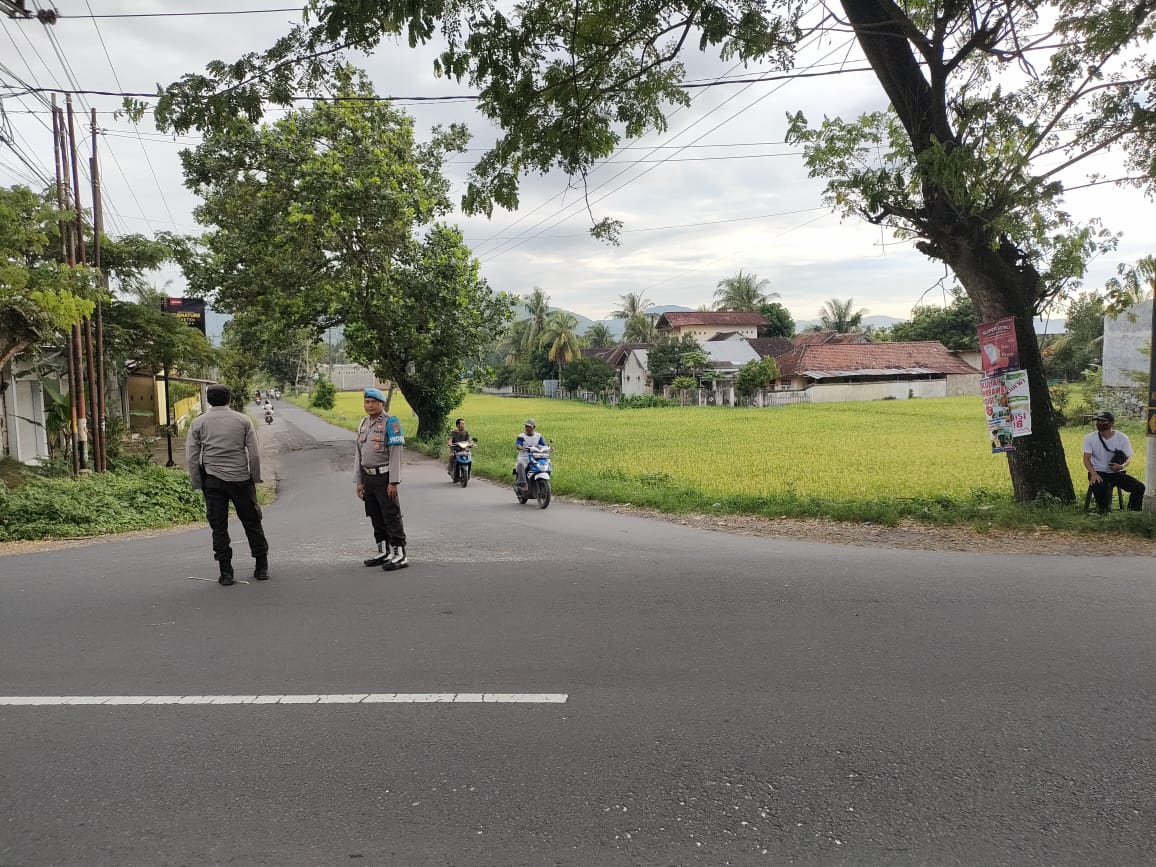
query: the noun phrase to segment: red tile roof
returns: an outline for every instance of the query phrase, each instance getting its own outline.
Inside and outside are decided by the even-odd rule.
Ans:
[[[803,375],[819,378],[838,376],[886,375],[902,372],[925,372],[945,374],[979,374],[980,372],[937,341],[925,341],[908,343],[822,344],[800,346],[778,359],[782,376]]]
[[[734,326],[759,326],[766,325],[767,321],[761,314],[748,312],[718,311],[691,311],[689,312],[668,312],[661,315],[657,323],[657,328],[661,330],[700,325],[713,327]]]
[[[859,332],[843,333],[832,331],[807,331],[796,335],[793,339],[796,346],[820,344],[862,344],[875,342],[867,335]]]

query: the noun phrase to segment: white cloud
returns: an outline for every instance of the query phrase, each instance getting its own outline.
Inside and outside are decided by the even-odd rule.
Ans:
[[[878,85],[869,73],[697,91],[690,109],[670,111],[670,132],[633,143],[590,175],[587,191],[571,188],[560,174],[525,178],[519,213],[496,212],[492,221],[459,215],[458,222],[483,263],[483,273],[495,288],[520,293],[540,285],[555,303],[592,318],[605,316],[625,291],[642,291],[656,303],[695,306],[710,302],[718,280],[741,269],[766,278],[796,319],[811,319],[826,298],[852,296],[873,314],[907,317],[913,304],[939,300],[943,268],[863,222],[843,221],[821,208],[821,183],[808,178],[799,156],[782,143],[786,113],[802,108],[814,122],[825,114],[851,116],[883,104]],[[215,59],[231,59],[267,46],[295,20],[291,14],[100,19],[98,28],[114,64],[115,77],[91,19],[85,0],[58,0],[61,19],[51,30],[82,89],[149,91]],[[196,230],[192,213],[197,201],[183,188],[178,151],[193,139],[165,140],[145,121],[140,142],[132,125],[109,114],[119,108],[119,98],[93,95],[77,102],[98,108],[108,227],[113,231]],[[1148,255],[1153,206],[1136,193],[1099,187],[1072,192],[1068,204],[1078,218],[1101,216],[1110,228],[1126,233],[1117,256],[1094,264],[1086,284],[1096,288],[1114,273],[1116,263]],[[469,86],[432,77],[433,48],[415,51],[392,42],[364,61],[379,92],[402,96],[465,93]],[[43,87],[69,87],[68,79],[42,25],[3,18],[1,44],[13,40],[19,59],[4,62],[14,73]],[[37,105],[30,97],[5,98],[4,106],[24,148],[51,174],[50,117],[20,113]],[[421,131],[455,121],[469,123],[479,149],[493,140],[494,132],[469,103],[405,105]],[[611,216],[625,221],[621,247],[609,247],[589,237],[584,195],[588,195],[596,217]],[[135,0],[110,10],[106,4],[91,4],[98,12],[196,11],[197,3]],[[7,153],[0,153],[0,184],[24,181],[28,172]],[[689,63],[691,77],[709,77],[724,69],[717,61],[695,56]],[[829,42],[813,54],[822,63],[843,62],[846,48]],[[157,275],[158,285],[172,279],[174,294],[182,290],[181,276],[171,268]],[[455,163],[448,172],[460,192],[469,166]]]

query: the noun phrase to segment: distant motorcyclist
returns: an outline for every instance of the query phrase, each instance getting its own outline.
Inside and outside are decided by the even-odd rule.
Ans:
[[[447,471],[452,477],[453,475],[455,460],[455,453],[454,444],[463,442],[467,443],[471,441],[471,437],[465,426],[464,418],[457,418],[455,424],[455,428],[451,430],[448,442],[450,449]]]
[[[528,418],[525,423],[523,432],[516,437],[516,445],[518,449],[518,456],[515,469],[518,488],[527,487],[526,469],[529,463],[529,448],[536,446],[547,446],[547,441],[541,434],[536,432],[536,421],[532,418]]]

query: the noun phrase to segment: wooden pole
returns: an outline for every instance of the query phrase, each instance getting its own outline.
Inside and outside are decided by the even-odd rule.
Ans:
[[[77,407],[78,380],[73,351],[74,344],[70,330],[67,341],[67,370],[71,424],[69,432],[69,441],[71,448],[72,475],[79,475],[81,446],[79,438],[79,419]],[[67,210],[67,202],[66,187],[63,180],[67,175],[67,154],[64,142],[64,128],[62,110],[56,105],[55,94],[52,99],[53,117],[54,155],[56,167],[56,184],[58,208],[62,212]],[[70,239],[69,224],[62,218],[59,223],[62,259],[70,264],[74,264]]]
[[[76,212],[74,235],[70,265],[84,264],[85,259],[85,248],[79,186],[79,176],[73,110],[71,96],[66,96],[68,146],[72,180],[73,202]],[[93,378],[86,362],[82,338],[83,329],[79,324],[73,327],[73,338],[77,362],[77,399],[79,454],[79,466],[81,474],[88,471],[87,445],[89,437],[85,394],[84,392],[86,372],[91,386]]]
[[[90,166],[93,208],[93,265],[99,276],[101,291],[97,298],[95,324],[96,350],[95,361],[98,392],[94,397],[95,401],[98,471],[107,471],[106,414],[106,394],[107,386],[104,363],[103,306],[108,290],[107,278],[102,271],[101,254],[101,237],[103,229],[102,203],[97,146],[98,131],[96,109],[91,108],[92,155]]]

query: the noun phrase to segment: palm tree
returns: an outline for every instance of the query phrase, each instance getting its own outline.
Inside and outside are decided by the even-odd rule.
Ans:
[[[864,308],[854,311],[854,302],[852,297],[843,302],[835,297],[825,302],[819,312],[820,320],[824,330],[833,331],[840,333],[849,333],[861,327],[863,317],[868,311]]]
[[[629,319],[626,324],[622,340],[627,343],[651,343],[655,342],[657,335],[655,320],[650,314],[639,313]]]
[[[527,343],[526,334],[531,324],[530,319],[512,321],[508,327],[502,340],[499,344],[498,349],[503,355],[504,363],[509,366],[514,366],[518,361]]]
[[[1134,266],[1122,264],[1117,267],[1118,277],[1114,277],[1107,281],[1106,286],[1113,311],[1122,310],[1156,294],[1156,257],[1149,255],[1138,260]]]
[[[744,274],[741,269],[737,274],[719,281],[715,294],[715,309],[721,311],[750,312],[758,312],[760,306],[775,298],[779,297],[778,293],[765,291],[771,281],[764,279],[759,279],[754,273]]]
[[[525,297],[523,304],[524,308],[529,315],[529,325],[523,335],[524,341],[523,348],[530,349],[539,344],[539,339],[544,329],[550,312],[549,297],[544,290],[538,287],[534,287],[533,291]]]
[[[565,364],[580,356],[581,342],[575,330],[578,324],[577,318],[568,311],[558,310],[551,313],[539,338],[540,345],[546,348],[548,360],[556,364],[560,375]]]
[[[609,314],[611,318],[630,320],[639,315],[643,315],[647,309],[653,306],[653,302],[643,296],[642,292],[636,293],[627,293],[619,297],[621,308]]]
[[[608,326],[602,322],[596,322],[586,330],[582,336],[587,346],[598,349],[611,347],[616,343],[613,335]]]

